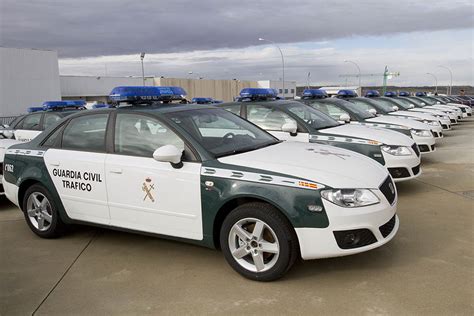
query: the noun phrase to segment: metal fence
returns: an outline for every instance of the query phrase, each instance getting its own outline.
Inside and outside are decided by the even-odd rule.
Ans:
[[[17,116],[10,116],[8,117],[0,117],[0,125],[4,124],[8,124],[7,125],[11,123],[16,117]]]

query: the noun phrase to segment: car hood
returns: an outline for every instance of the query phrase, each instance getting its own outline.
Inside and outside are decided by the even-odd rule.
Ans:
[[[423,107],[425,108],[416,108],[410,109],[410,111],[417,112],[432,114],[437,115],[448,116],[448,114],[440,110],[438,110],[427,108]]]
[[[282,143],[240,154],[219,158],[219,162],[229,164],[251,168],[262,169],[261,173],[268,172],[273,172],[283,174],[290,176],[310,180],[328,186],[336,188],[378,188],[383,181],[389,176],[388,171],[380,164],[374,160],[358,153],[335,147],[311,143],[289,142],[282,142]]]
[[[365,139],[378,141],[388,145],[409,146],[413,145],[414,141],[409,137],[402,134],[398,132],[380,128],[348,124],[335,127],[321,130],[318,130],[323,133],[327,133],[350,137],[361,138]]]
[[[431,129],[427,124],[414,120],[407,119],[403,118],[399,118],[395,116],[383,115],[372,118],[365,120],[369,122],[379,123],[383,123],[399,125],[405,126],[414,129],[423,130],[429,130]]]

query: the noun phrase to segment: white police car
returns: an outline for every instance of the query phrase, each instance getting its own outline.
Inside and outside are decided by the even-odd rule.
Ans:
[[[233,268],[247,278],[265,281],[277,279],[289,270],[297,258],[310,259],[348,255],[369,250],[385,244],[395,236],[400,223],[396,214],[397,192],[389,173],[378,163],[354,152],[324,145],[282,142],[249,122],[225,110],[205,105],[149,105],[85,111],[69,116],[28,143],[14,145],[6,152],[3,182],[7,197],[20,207],[31,230],[40,237],[51,238],[60,235],[70,223],[82,223],[163,236],[222,250],[226,259]],[[128,95],[138,94],[158,100],[169,95],[161,95],[159,87],[143,92],[129,87]]]
[[[428,125],[414,120],[408,120],[393,116],[383,115],[376,116],[376,109],[368,107],[365,98],[359,98],[355,92],[351,90],[340,90],[335,98],[327,98],[327,94],[318,90],[307,91],[307,95],[303,94],[304,102],[336,119],[353,124],[358,124],[366,126],[382,128],[400,132],[414,139],[420,150],[420,152],[425,154],[435,151],[435,142],[434,133]],[[314,94],[319,94],[321,97],[315,97]]]
[[[454,111],[458,116],[458,120],[462,120],[464,112],[462,110],[459,106],[453,104],[451,105],[447,104],[444,102],[428,97],[426,92],[416,92],[414,97],[423,102],[427,105],[427,107],[436,109]]]
[[[472,116],[472,109],[470,106],[459,103],[454,101],[450,99],[446,96],[440,95],[424,95],[420,97],[424,100],[428,100],[427,104],[433,105],[433,104],[429,102],[435,102],[438,104],[446,105],[450,106],[454,106],[460,109],[461,109],[463,117],[467,117]]]
[[[377,161],[388,169],[395,181],[402,181],[412,179],[420,175],[421,171],[420,164],[420,153],[417,145],[411,138],[400,133],[385,129],[362,126],[362,125],[341,124],[326,114],[300,102],[288,100],[277,100],[275,91],[271,89],[246,88],[241,91],[239,101],[221,104],[219,106],[244,118],[269,132],[280,139],[286,141],[309,142],[326,144],[352,150],[365,155]]]
[[[30,107],[28,110],[29,114],[23,115],[16,118],[7,126],[0,131],[0,183],[3,173],[3,163],[4,155],[7,149],[14,144],[31,141],[44,130],[66,116],[76,112],[74,111],[85,109],[82,101],[47,101],[40,107]],[[4,195],[3,187],[0,184],[0,195]]]

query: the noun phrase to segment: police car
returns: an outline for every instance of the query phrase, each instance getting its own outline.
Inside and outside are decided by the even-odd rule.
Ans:
[[[402,134],[388,130],[347,124],[341,124],[322,112],[300,102],[288,100],[276,100],[276,93],[271,89],[245,88],[240,92],[240,101],[229,103],[224,103],[219,106],[244,118],[269,132],[278,138],[286,141],[309,142],[327,144],[359,152],[377,161],[387,167],[395,181],[400,181],[412,179],[420,175],[420,153],[418,147],[412,139]]]
[[[422,92],[417,92],[415,96],[409,96],[410,99],[414,99],[420,102],[423,106],[423,108],[426,108],[438,110],[448,113],[455,114],[457,120],[461,120],[462,118],[462,112],[460,108],[453,106],[443,105],[438,102],[421,98],[419,94],[424,95],[426,94]]]
[[[387,114],[396,116],[405,117],[411,119],[417,120],[430,125],[431,126],[435,126],[438,124],[441,126],[442,130],[451,130],[451,125],[450,118],[446,115],[444,113],[440,115],[411,111],[409,111],[415,107],[409,100],[407,100],[396,98],[389,91],[388,96],[367,95],[366,97],[375,98],[376,102],[387,107],[392,107],[393,111],[389,113],[387,109]]]
[[[447,102],[435,96],[429,96],[424,92],[417,92],[415,95],[416,97],[424,102],[429,106],[431,106],[435,108],[453,110],[457,112],[459,119],[472,115],[472,110],[470,106],[464,105],[457,103],[452,103],[451,101]]]
[[[457,119],[457,114],[451,111],[445,111],[437,109],[426,107],[426,103],[417,99],[410,97],[409,93],[402,91],[398,96],[396,92],[390,91],[385,93],[385,96],[394,98],[398,100],[403,100],[407,102],[410,106],[413,105],[414,107],[409,109],[409,111],[426,113],[431,114],[437,117],[448,118],[450,119],[450,124],[453,125],[458,124]]]
[[[85,111],[69,116],[28,143],[14,145],[6,152],[3,183],[7,197],[20,207],[31,230],[40,237],[51,238],[60,235],[70,223],[82,223],[162,236],[214,248],[221,248],[227,261],[237,272],[250,279],[268,281],[281,277],[289,270],[297,258],[310,259],[349,255],[379,247],[392,239],[398,230],[399,222],[396,212],[397,192],[389,173],[377,162],[354,152],[324,145],[282,142],[256,126],[225,110],[205,105],[146,104]],[[160,89],[142,96],[160,100]],[[131,88],[127,96],[142,93]],[[116,98],[125,99],[114,92]]]
[[[304,102],[336,119],[350,123],[393,130],[400,132],[414,139],[419,148],[421,153],[429,153],[435,151],[435,140],[434,135],[429,126],[423,123],[412,120],[403,119],[392,116],[376,116],[376,111],[368,108],[366,104],[359,101],[364,98],[359,98],[355,92],[351,90],[340,90],[337,95],[337,98],[328,98],[324,91],[316,90],[311,91],[307,91],[306,95],[303,93]]]
[[[85,109],[81,101],[46,101],[42,107],[30,107],[28,110],[29,114],[23,115],[16,118],[7,126],[0,131],[0,160],[0,183],[3,173],[3,163],[4,155],[7,149],[14,144],[31,141],[45,129],[52,125],[62,118],[79,110]],[[0,184],[0,195],[4,195],[3,187]]]

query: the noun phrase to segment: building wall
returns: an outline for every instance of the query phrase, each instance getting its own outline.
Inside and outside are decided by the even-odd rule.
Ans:
[[[27,108],[33,106],[40,106],[44,101],[53,100],[60,100],[61,96],[60,89],[58,61],[58,57],[57,52],[44,50],[30,49],[21,49],[0,47],[0,117],[18,115],[26,112]]]
[[[239,95],[240,91],[244,88],[257,88],[258,86],[256,81],[225,80],[194,79],[173,78],[155,78],[155,86],[179,86],[185,89],[187,93],[187,99],[190,100],[195,97],[211,97],[217,100],[228,101],[233,101],[235,97]]]
[[[296,94],[296,81],[285,81],[285,93],[283,90],[283,86],[282,81],[265,80],[261,80],[259,81],[258,82],[258,87],[263,88],[270,88],[275,89],[279,92],[279,96],[283,96],[283,93],[286,99],[291,99],[295,98]]]

